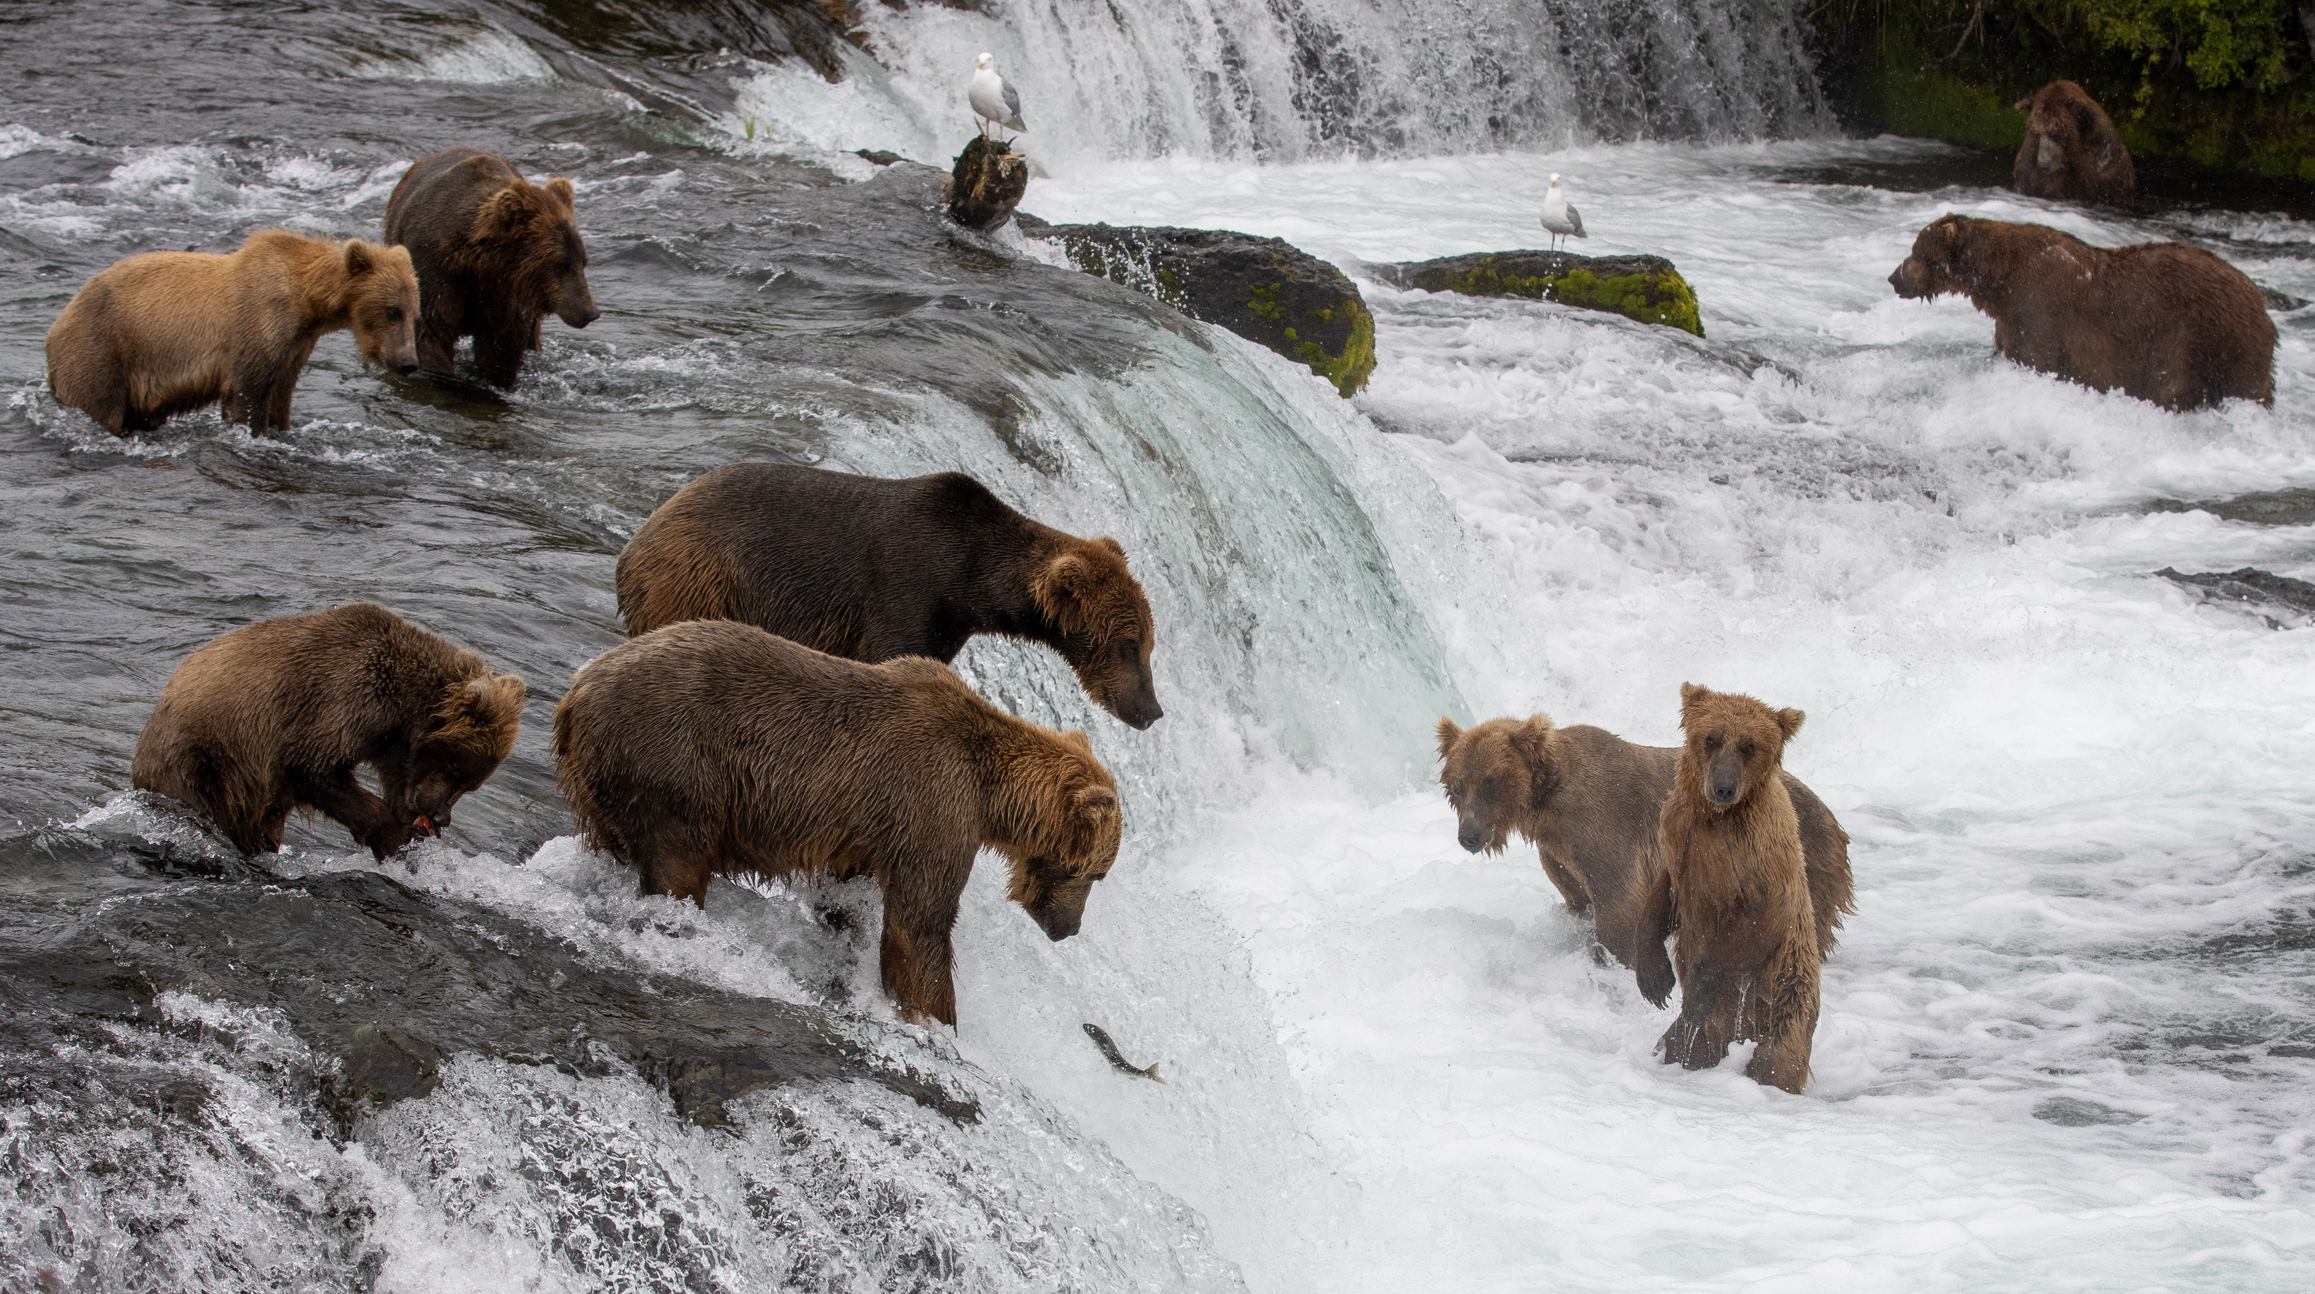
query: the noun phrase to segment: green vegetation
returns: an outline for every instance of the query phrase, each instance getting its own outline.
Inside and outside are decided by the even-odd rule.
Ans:
[[[2024,117],[2010,106],[2054,78],[2076,80],[2107,109],[2134,158],[2278,180],[2315,180],[2315,30],[2315,8],[2292,0],[1826,0],[1811,14],[1822,51],[1821,70],[1838,103],[1868,128],[1988,148],[2013,149],[2024,139]]]
[[[1674,327],[1700,337],[1704,335],[1696,297],[1683,276],[1667,264],[1661,272],[1601,276],[1584,267],[1559,276],[1524,276],[1500,270],[1496,256],[1486,256],[1467,271],[1448,271],[1441,278],[1441,289],[1476,296],[1516,296],[1617,313],[1639,322]]]
[[[1333,384],[1345,399],[1363,387],[1376,365],[1374,328],[1371,316],[1356,300],[1347,300],[1336,308],[1350,313],[1351,333],[1339,355],[1330,356],[1315,342],[1301,341],[1294,354],[1313,371]],[[1331,323],[1332,311],[1312,311],[1313,315],[1325,314]]]

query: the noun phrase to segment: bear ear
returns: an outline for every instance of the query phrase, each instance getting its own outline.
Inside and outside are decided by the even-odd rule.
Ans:
[[[1448,757],[1463,731],[1451,718],[1442,717],[1435,728],[1439,757],[1443,760]]]
[[[537,213],[537,201],[533,196],[538,190],[523,181],[518,180],[499,191],[482,205],[476,219],[476,235],[485,239],[504,237],[522,230]]]
[[[1087,755],[1092,755],[1089,739],[1083,730],[1068,730],[1058,734],[1062,741],[1075,747]]]
[[[1052,619],[1065,635],[1084,634],[1091,627],[1083,600],[1093,581],[1092,565],[1082,556],[1073,552],[1062,552],[1038,571],[1031,582],[1031,595],[1039,610]]]
[[[2030,113],[2033,102],[2033,96],[2029,96],[2020,100],[2014,105],[2014,110],[2024,113]]]
[[[1789,742],[1797,733],[1805,719],[1805,712],[1792,708],[1776,710],[1776,718],[1785,740]]]
[[[1112,788],[1088,783],[1072,795],[1070,836],[1066,860],[1075,865],[1079,860],[1091,861],[1106,841],[1113,845],[1122,829],[1122,812],[1118,798]]]
[[[1120,543],[1112,537],[1104,536],[1091,541],[1097,544],[1103,546],[1123,560],[1126,556],[1125,551]]]
[[[568,210],[573,204],[574,192],[572,184],[567,178],[558,176],[551,179],[542,189],[562,206]]]
[[[1511,746],[1531,768],[1540,767],[1544,760],[1553,726],[1548,716],[1534,715],[1514,730],[1510,738]]]
[[[374,248],[363,239],[348,239],[342,246],[342,265],[349,278],[359,278],[372,272],[375,268]]]

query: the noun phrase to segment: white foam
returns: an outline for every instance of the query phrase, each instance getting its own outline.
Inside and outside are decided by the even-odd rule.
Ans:
[[[553,70],[526,42],[493,23],[451,42],[420,54],[378,58],[358,63],[350,73],[359,78],[486,84],[553,78]]]

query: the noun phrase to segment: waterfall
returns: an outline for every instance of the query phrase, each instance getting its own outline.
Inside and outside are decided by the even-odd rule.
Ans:
[[[1037,155],[1107,158],[1183,155],[1264,160],[1553,148],[1581,142],[1751,139],[1817,133],[1829,124],[1804,45],[1796,8],[1787,0],[1240,0],[1108,0],[1098,5],[1042,0],[988,0],[973,10],[929,3],[859,6],[870,48],[897,92],[948,141],[967,123],[956,101],[977,51],[989,50],[1021,92]]]

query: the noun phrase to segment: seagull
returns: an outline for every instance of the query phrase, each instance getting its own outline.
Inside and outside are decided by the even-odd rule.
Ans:
[[[1578,210],[1568,203],[1560,185],[1560,174],[1552,173],[1540,216],[1541,225],[1554,236],[1554,249],[1558,247],[1558,240],[1565,237],[1588,238]]]
[[[992,54],[983,51],[978,57],[976,68],[968,89],[968,102],[979,119],[982,136],[986,138],[990,125],[1017,130],[1027,130],[1021,116],[1018,91],[992,68]]]

